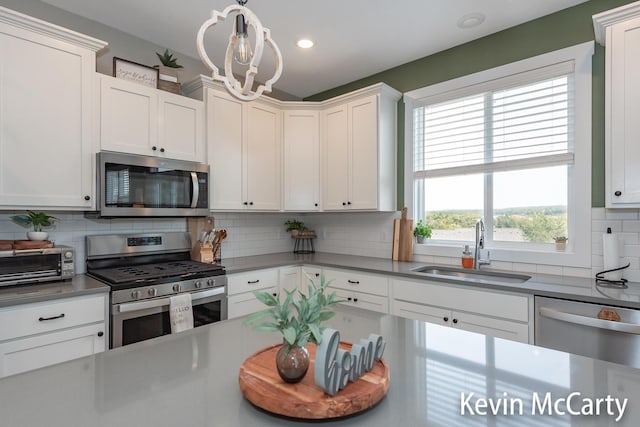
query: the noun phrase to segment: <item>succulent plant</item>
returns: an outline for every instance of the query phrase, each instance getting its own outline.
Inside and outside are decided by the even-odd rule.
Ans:
[[[168,49],[165,49],[164,53],[162,54],[156,52],[156,54],[164,66],[172,68],[183,68],[183,66],[178,64],[177,62],[177,58],[174,57],[172,53],[170,53]]]

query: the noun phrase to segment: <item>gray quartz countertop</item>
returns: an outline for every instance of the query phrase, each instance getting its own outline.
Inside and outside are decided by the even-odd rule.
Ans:
[[[413,269],[420,266],[438,264],[419,262],[399,262],[388,259],[329,253],[299,254],[286,253],[272,254],[223,259],[222,263],[229,274],[259,269],[293,265],[313,265],[321,267],[342,268],[387,275],[419,280],[425,283],[446,283],[466,286],[559,298],[640,309],[640,283],[629,282],[627,289],[611,288],[597,286],[594,279],[526,273],[532,278],[524,283],[502,283],[487,281],[480,283],[469,280],[447,278],[415,273]]]
[[[99,281],[85,275],[81,274],[75,276],[70,280],[16,286],[0,287],[0,307],[12,306],[12,305],[46,301],[61,298],[73,297],[98,293],[109,293],[110,287]]]
[[[352,342],[373,332],[383,335],[387,342],[384,358],[390,369],[390,386],[387,396],[376,406],[358,415],[322,423],[327,426],[377,427],[400,426],[494,426],[498,425],[567,426],[640,425],[640,370],[628,367],[427,323],[342,306],[328,323],[341,332],[341,339]],[[10,427],[129,426],[143,427],[188,426],[233,427],[318,425],[304,421],[281,418],[258,409],[243,398],[238,385],[239,366],[250,354],[282,340],[279,334],[258,332],[244,325],[241,319],[233,319],[107,351],[99,354],[0,379],[0,403],[1,425]],[[489,415],[488,399],[492,399],[500,415]],[[614,399],[621,405],[627,399],[622,417]]]

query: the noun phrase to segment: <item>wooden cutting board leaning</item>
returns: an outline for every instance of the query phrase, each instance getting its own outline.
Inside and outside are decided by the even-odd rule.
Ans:
[[[413,219],[407,219],[407,209],[405,206],[402,210],[401,219],[394,219],[393,245],[392,254],[392,260],[397,261],[412,261],[413,255]]]

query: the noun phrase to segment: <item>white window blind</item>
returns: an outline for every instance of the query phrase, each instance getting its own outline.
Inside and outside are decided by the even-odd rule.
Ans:
[[[483,91],[432,104],[427,103],[414,109],[414,178],[420,178],[516,169],[538,165],[570,164],[573,160],[573,71],[556,65],[547,70],[536,70],[526,76],[511,76],[491,82],[482,87]],[[515,85],[504,88],[508,81]]]

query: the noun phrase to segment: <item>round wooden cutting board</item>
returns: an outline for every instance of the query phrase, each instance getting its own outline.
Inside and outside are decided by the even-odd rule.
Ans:
[[[306,375],[300,383],[294,384],[285,383],[278,375],[275,363],[275,355],[282,344],[277,344],[258,351],[246,359],[240,367],[239,380],[240,388],[245,398],[255,405],[269,412],[293,418],[308,419],[327,419],[347,416],[363,411],[376,405],[387,393],[389,386],[389,369],[383,358],[375,363],[373,369],[355,382],[351,382],[335,396],[329,396],[314,383],[314,366],[316,346],[312,344],[307,345],[310,357],[310,365]],[[352,344],[341,342],[341,348],[350,350]]]

